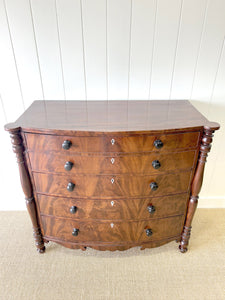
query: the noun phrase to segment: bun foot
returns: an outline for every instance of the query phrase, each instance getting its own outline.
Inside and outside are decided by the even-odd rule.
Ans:
[[[186,253],[188,249],[186,249],[188,248],[181,245],[179,245],[179,249],[181,253]]]
[[[45,251],[45,245],[44,247],[40,249],[38,247],[37,250],[39,253],[44,253]]]

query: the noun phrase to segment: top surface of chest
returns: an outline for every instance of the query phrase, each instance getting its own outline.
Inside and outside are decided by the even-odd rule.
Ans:
[[[147,133],[150,131],[158,131],[167,132],[197,130],[204,126],[216,128],[218,124],[210,122],[191,105],[189,101],[184,100],[156,101],[126,101],[128,100],[120,101],[34,101],[33,103],[15,123],[6,125],[6,130],[12,128],[21,127],[23,131],[34,132],[52,132],[59,135],[61,134],[78,135],[100,135],[108,132],[120,134],[125,132],[129,133]]]

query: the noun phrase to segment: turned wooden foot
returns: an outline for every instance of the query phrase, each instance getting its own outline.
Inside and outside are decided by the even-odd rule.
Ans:
[[[182,253],[183,253],[187,252],[187,248],[190,237],[191,231],[191,226],[194,215],[197,207],[198,201],[198,195],[201,189],[202,184],[205,165],[208,153],[210,151],[214,130],[213,130],[209,128],[205,127],[204,130],[202,137],[199,154],[198,162],[194,177],[192,182],[190,199],[188,205],[187,213],[185,222],[182,234],[179,248]]]
[[[20,128],[13,128],[9,130],[12,144],[14,153],[16,154],[18,166],[19,166],[19,169],[21,184],[25,196],[26,202],[26,206],[30,216],[33,227],[33,235],[35,240],[35,244],[39,253],[43,253],[45,250],[44,242],[42,236],[41,230],[39,224],[36,206],[33,194],[32,186],[29,172],[24,154],[24,149],[23,140],[20,132]]]

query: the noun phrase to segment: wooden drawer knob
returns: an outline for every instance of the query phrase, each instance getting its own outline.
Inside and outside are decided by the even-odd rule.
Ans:
[[[65,140],[62,145],[62,148],[65,150],[67,150],[71,147],[72,143],[71,141],[67,140]]]
[[[158,186],[156,182],[151,182],[150,185],[151,190],[154,191],[158,189]]]
[[[75,184],[71,182],[69,182],[67,186],[67,190],[71,192],[74,190],[75,186]]]
[[[149,205],[147,208],[150,214],[153,214],[155,211],[156,210],[154,206],[153,205]]]
[[[146,234],[148,237],[152,236],[153,233],[151,229],[146,229]]]
[[[77,210],[77,207],[76,206],[72,206],[70,209],[70,212],[71,214],[75,214]]]
[[[66,171],[70,171],[72,169],[73,165],[73,163],[69,161],[65,163],[64,168]]]
[[[163,142],[160,140],[155,140],[154,142],[154,146],[158,149],[162,148],[163,146]]]
[[[159,161],[158,160],[154,160],[152,163],[153,168],[155,169],[159,169],[161,165]]]
[[[74,228],[72,234],[74,236],[78,236],[79,230],[80,229]]]

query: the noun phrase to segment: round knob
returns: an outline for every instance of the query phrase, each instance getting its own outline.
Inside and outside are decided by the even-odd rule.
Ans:
[[[72,234],[74,236],[78,236],[79,229],[75,228],[74,227]]]
[[[152,163],[153,168],[155,169],[159,169],[161,165],[159,161],[158,160],[154,160]]]
[[[70,212],[71,214],[75,214],[77,210],[77,207],[76,206],[72,206],[70,209]]]
[[[65,163],[64,168],[66,171],[70,171],[72,169],[73,165],[73,163],[69,161]]]
[[[146,234],[148,237],[152,235],[153,233],[151,229],[146,229]]]
[[[155,211],[156,210],[154,206],[153,205],[149,205],[147,208],[150,214],[153,214]]]
[[[163,146],[163,142],[160,140],[155,140],[154,142],[154,146],[158,149],[162,148]]]
[[[71,147],[72,143],[71,141],[67,140],[65,140],[62,145],[62,148],[65,150],[67,150]]]
[[[151,182],[150,185],[151,190],[155,191],[156,190],[158,189],[158,186],[156,182]]]
[[[67,190],[71,192],[74,190],[75,186],[75,184],[71,182],[69,182],[67,186]]]

